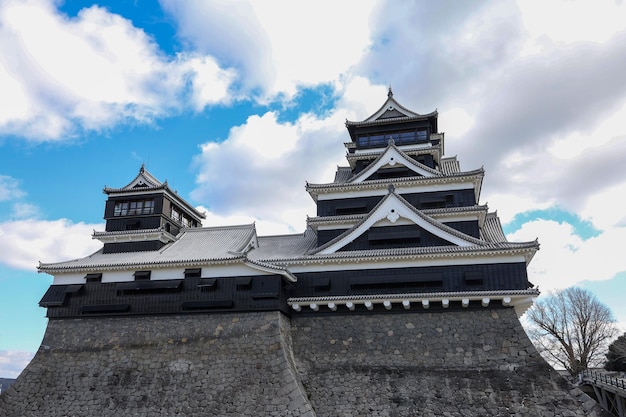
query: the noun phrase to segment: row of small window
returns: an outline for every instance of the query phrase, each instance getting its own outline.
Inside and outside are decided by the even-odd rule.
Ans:
[[[173,289],[180,289],[180,282],[171,285],[171,281],[178,281],[175,280],[151,281],[151,271],[134,271],[134,281],[150,281],[157,284],[163,284],[158,287],[136,287],[129,283],[118,283],[118,286],[131,285],[127,288],[121,288],[122,293],[131,291],[135,293],[140,290],[149,290],[162,289],[166,290]],[[202,278],[197,285],[203,293],[213,291],[217,288],[217,278]],[[237,277],[235,280],[236,289],[239,291],[252,290],[252,277]],[[190,268],[184,270],[184,278],[201,278],[202,268]],[[85,277],[87,283],[102,282],[102,273],[88,273]],[[275,283],[269,283],[271,287],[276,287]],[[264,287],[265,282],[259,286]]]
[[[133,275],[135,280],[136,281],[151,280],[151,271],[135,271]],[[201,277],[201,268],[188,268],[190,269],[185,269],[184,274],[184,278]],[[85,276],[86,282],[102,282],[102,273],[89,273]]]
[[[135,201],[124,201],[116,202],[114,207],[114,211],[113,215],[117,217],[121,216],[125,216],[147,214],[153,214],[154,212],[155,203],[154,200],[139,200]]]
[[[358,147],[373,147],[386,146],[390,139],[393,139],[395,143],[399,145],[422,142],[426,142],[428,139],[428,130],[419,130],[415,131],[409,131],[372,135],[363,135],[358,137]]]

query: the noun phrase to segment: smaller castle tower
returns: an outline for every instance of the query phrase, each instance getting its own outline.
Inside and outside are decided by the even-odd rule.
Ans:
[[[146,251],[158,250],[166,244],[175,240],[181,229],[199,227],[206,216],[198,211],[169,188],[166,180],[163,184],[147,171],[142,164],[139,174],[127,185],[121,188],[115,188],[105,187],[103,192],[109,196],[105,208],[106,231],[102,232],[96,232],[93,237],[104,243],[103,253],[112,253]]]

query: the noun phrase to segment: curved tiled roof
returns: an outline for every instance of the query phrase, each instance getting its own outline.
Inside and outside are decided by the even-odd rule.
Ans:
[[[40,272],[48,272],[97,269],[121,269],[133,266],[165,265],[183,265],[188,264],[228,262],[245,258],[245,250],[255,237],[256,233],[254,224],[247,225],[185,229],[177,236],[177,240],[156,251],[127,252],[119,253],[102,253],[101,250],[85,258],[58,263],[40,264],[38,268]]]
[[[504,234],[499,218],[496,213],[488,213],[485,222],[485,224],[481,231],[481,238],[487,241],[492,242],[506,242],[507,240]]]
[[[520,255],[525,257],[528,263],[539,247],[537,241],[531,242],[515,242],[489,243],[482,246],[437,246],[363,250],[351,251],[339,251],[334,253],[321,255],[317,254],[304,255],[300,257],[286,258],[273,257],[262,261],[275,263],[283,266],[328,263],[347,263],[369,261],[373,262],[410,260],[415,261],[422,259],[427,260],[438,258],[458,258],[462,257],[473,258],[479,256],[512,255]]]
[[[306,190],[310,193],[317,191],[331,190],[342,191],[351,191],[355,189],[375,189],[386,188],[389,184],[393,184],[397,186],[408,185],[418,185],[434,183],[447,183],[456,182],[460,180],[466,180],[470,179],[474,181],[478,180],[482,183],[482,178],[485,170],[481,168],[476,170],[464,172],[454,173],[450,175],[427,177],[420,176],[369,180],[357,183],[330,183],[318,184],[306,183]]]
[[[146,170],[143,164],[135,178],[126,185],[124,187],[118,188],[105,187],[103,191],[107,194],[121,192],[134,191],[136,186],[139,191],[156,190],[167,189],[167,180],[162,184],[159,180]]]
[[[400,163],[410,169],[413,168],[429,173],[433,176],[442,176],[441,172],[415,161],[396,146],[392,139],[390,139],[384,152],[377,156],[375,160],[370,163],[367,167],[347,180],[348,183],[355,182],[358,178],[370,176],[375,172],[374,167],[390,153],[395,152],[403,159]]]
[[[378,124],[393,123],[400,121],[419,120],[426,120],[430,118],[436,118],[438,114],[437,110],[427,114],[421,115],[405,107],[393,98],[393,93],[390,88],[387,99],[379,109],[363,121],[352,121],[346,120],[345,124],[348,128],[356,126],[374,125]],[[382,117],[386,113],[391,114],[391,117]]]
[[[458,161],[456,157],[443,158],[441,159],[440,166],[441,172],[445,175],[452,175],[457,174],[461,172],[460,165]]]
[[[147,193],[155,191],[160,191],[166,193],[172,199],[189,210],[191,214],[196,216],[199,222],[206,217],[206,214],[199,211],[178,195],[176,191],[170,189],[166,181],[162,183],[146,170],[143,164],[139,172],[135,178],[125,186],[121,188],[114,188],[105,186],[103,190],[105,194],[143,193]]]
[[[177,236],[178,240],[167,245],[157,251],[130,252],[105,254],[100,250],[84,258],[56,263],[41,263],[38,268],[40,272],[50,273],[71,272],[83,272],[111,270],[147,269],[165,267],[188,267],[206,264],[218,265],[242,263],[253,263],[261,267],[274,270],[285,275],[288,265],[318,264],[359,261],[412,260],[440,258],[488,256],[512,254],[523,255],[529,262],[539,245],[537,241],[516,243],[503,241],[490,241],[482,242],[472,237],[475,244],[463,247],[453,245],[441,246],[349,251],[340,251],[330,254],[313,253],[317,240],[313,229],[308,229],[302,234],[257,237],[258,246],[245,252],[255,237],[255,229],[253,225],[245,225],[187,229]],[[447,230],[459,234],[456,230]]]
[[[298,234],[267,236],[260,236],[258,239],[260,245],[248,254],[249,258],[261,260],[269,260],[277,257],[281,258],[300,257],[310,251],[317,243],[317,237],[313,229],[307,228],[304,233]]]
[[[386,195],[364,218],[352,227],[333,239],[323,245],[318,247],[310,253],[314,254],[318,253],[340,242],[353,233],[368,221],[372,217],[378,214],[379,208],[383,206],[389,199],[395,198],[411,212],[417,216],[422,220],[430,224],[443,233],[451,235],[475,245],[481,246],[485,244],[485,242],[452,228],[425,215],[400,196],[393,191]]]
[[[349,167],[337,167],[337,170],[335,174],[334,183],[343,183],[347,182],[348,179],[352,177],[352,169]]]
[[[435,217],[440,217],[468,214],[466,213],[483,212],[489,209],[487,205],[475,205],[471,206],[464,206],[443,208],[425,209],[420,211],[428,216]],[[332,216],[323,216],[307,217],[307,224],[328,224],[360,221],[369,213],[364,213],[360,214],[355,214]]]

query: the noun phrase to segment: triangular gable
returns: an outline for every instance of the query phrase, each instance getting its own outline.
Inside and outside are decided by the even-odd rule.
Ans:
[[[147,171],[143,165],[142,166],[138,174],[129,184],[122,188],[124,190],[128,190],[138,188],[149,188],[160,187],[164,184]]]
[[[404,199],[392,190],[364,219],[353,227],[314,251],[314,253],[328,255],[336,252],[349,244],[369,230],[373,226],[382,221],[391,223],[395,223],[402,218],[407,220],[436,236],[448,242],[452,245],[465,247],[472,246],[484,246],[486,243],[482,241],[443,224],[425,215],[420,211],[416,209]]]
[[[369,164],[365,169],[348,180],[349,183],[359,183],[364,181],[384,166],[394,166],[398,165],[403,166],[416,173],[416,176],[423,176],[428,177],[441,176],[442,174],[438,171],[416,161],[396,147],[392,140],[390,140],[388,145],[384,152],[375,159],[373,163]]]
[[[378,111],[363,121],[366,122],[371,122],[376,120],[383,119],[399,117],[420,117],[420,115],[406,108],[399,103],[393,98],[393,93],[389,88],[388,98]]]

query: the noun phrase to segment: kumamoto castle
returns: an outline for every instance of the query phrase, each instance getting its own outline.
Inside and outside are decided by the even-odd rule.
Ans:
[[[194,416],[601,416],[603,411],[586,394],[570,385],[539,356],[518,321],[539,293],[527,276],[527,267],[539,247],[538,242],[507,242],[497,215],[479,202],[484,169],[462,170],[457,157],[445,157],[444,134],[438,131],[438,112],[420,115],[402,106],[390,93],[380,109],[363,121],[346,121],[346,167],[338,167],[333,182],[305,185],[318,210],[300,235],[258,236],[254,224],[202,228],[202,214],[143,167],[129,183],[118,188],[106,187],[105,230],[93,234],[104,246],[85,258],[39,265],[39,271],[55,278],[40,302],[50,319],[39,352],[13,385],[0,395],[0,417]]]

